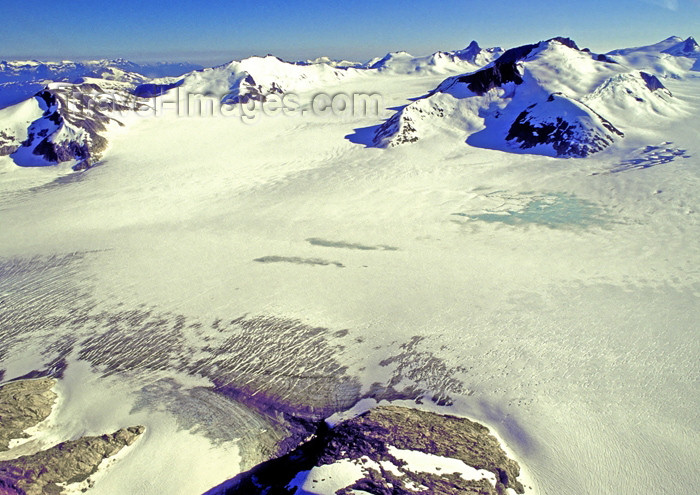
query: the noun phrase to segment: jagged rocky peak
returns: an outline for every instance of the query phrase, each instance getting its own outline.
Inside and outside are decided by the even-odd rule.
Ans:
[[[477,41],[473,40],[465,49],[454,52],[456,58],[467,61],[478,66],[482,66],[487,64],[492,61],[503,53],[503,49],[499,47],[483,48],[479,45]]]
[[[10,138],[3,148],[4,154],[9,154],[19,166],[42,166],[75,161],[74,170],[89,168],[99,158],[107,145],[107,141],[103,134],[110,122],[121,123],[112,116],[113,112],[130,110],[131,95],[125,91],[105,91],[96,83],[87,82],[80,84],[52,84],[36,94],[34,98],[41,113],[26,129],[24,138],[18,141],[18,136],[4,136]]]
[[[700,46],[693,37],[688,37],[685,41],[683,51],[686,52],[700,52]]]
[[[615,126],[584,104],[561,94],[553,94],[544,102],[532,104],[520,113],[509,129],[506,141],[511,142],[521,149],[531,149],[539,146],[551,148],[557,157],[584,157],[604,149],[614,143],[616,139],[625,136]]]
[[[672,41],[677,41],[677,43],[662,52],[677,56],[688,56],[692,57],[695,56],[700,55],[700,46],[693,37],[688,37],[685,41],[680,38],[674,37]]]
[[[473,56],[477,54],[481,51],[481,48],[479,44],[476,40],[472,40],[468,46],[465,49],[458,52],[462,55],[468,56],[471,55]]]

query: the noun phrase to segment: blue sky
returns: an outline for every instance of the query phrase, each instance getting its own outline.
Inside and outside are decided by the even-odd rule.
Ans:
[[[104,0],[26,1],[0,0],[3,24],[0,34],[0,59],[31,58],[44,59],[127,58],[138,61],[185,60],[211,65],[251,55],[272,53],[286,59],[301,59],[327,55],[336,58],[363,60],[395,50],[406,50],[416,55],[461,48],[474,38],[483,46],[510,47],[559,35],[571,37],[581,45],[600,51],[655,42],[675,34],[683,37],[700,35],[700,0],[577,0],[432,1],[407,0],[390,2],[317,0],[295,1],[258,0],[197,2],[181,0],[165,2],[150,0]]]

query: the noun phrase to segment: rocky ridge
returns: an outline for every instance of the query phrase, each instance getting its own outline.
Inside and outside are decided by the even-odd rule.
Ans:
[[[49,377],[18,380],[0,386],[0,451],[6,451],[5,460],[0,461],[0,495],[41,495],[62,493],[67,484],[89,481],[89,477],[98,470],[102,461],[115,455],[125,447],[132,445],[145,430],[145,426],[134,426],[120,429],[113,433],[96,436],[86,436],[73,440],[62,442],[50,448],[28,455],[7,459],[14,452],[10,447],[10,440],[29,438],[25,430],[42,422],[51,414],[57,395],[52,389],[56,383],[56,379]]]
[[[9,447],[10,440],[28,438],[25,430],[42,422],[49,416],[57,396],[52,389],[56,382],[53,378],[41,378],[39,379],[10,382],[0,387],[0,451],[6,451]]]
[[[63,442],[53,447],[35,454],[0,462],[0,492],[6,495],[30,495],[57,494],[62,492],[62,487],[58,484],[68,484],[85,481],[92,474],[96,472],[102,461],[117,454],[122,448],[132,445],[145,430],[144,426],[135,426],[121,429],[113,433],[99,436],[88,436],[72,441]]]
[[[348,495],[359,492],[380,495],[413,495],[420,493],[435,495],[502,495],[510,489],[518,493],[525,493],[525,488],[518,479],[521,473],[519,465],[504,452],[498,441],[485,426],[467,419],[398,406],[381,406],[331,427],[324,423],[320,424],[318,431],[298,448],[284,456],[264,463],[220,486],[209,491],[206,495],[249,495],[258,493],[288,495],[307,493]],[[431,470],[417,467],[414,458],[427,458],[438,468]],[[466,475],[475,470],[476,476]],[[461,468],[450,468],[458,464]]]

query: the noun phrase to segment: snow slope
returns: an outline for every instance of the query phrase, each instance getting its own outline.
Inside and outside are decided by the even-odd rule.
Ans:
[[[251,99],[261,100],[265,95],[307,91],[314,89],[334,87],[344,80],[378,76],[377,72],[382,72],[384,76],[422,73],[439,74],[456,73],[466,70],[473,70],[491,61],[503,51],[499,48],[481,49],[475,41],[465,49],[453,52],[439,52],[423,57],[415,57],[405,52],[390,53],[380,59],[375,59],[365,64],[355,64],[348,62],[338,62],[323,58],[305,63],[289,63],[271,55],[264,57],[252,57],[213,68],[193,72],[185,77],[181,89],[196,94],[207,94],[219,96],[223,101],[232,103],[245,102]]]
[[[95,483],[91,493],[200,493],[246,469],[239,462],[253,457],[273,426],[249,411],[243,398],[268,399],[281,410],[325,413],[347,408],[362,397],[436,399],[440,410],[466,415],[493,427],[532,475],[535,492],[546,495],[692,493],[700,481],[698,411],[700,288],[700,224],[698,220],[700,93],[690,58],[654,52],[653,60],[613,54],[614,65],[554,42],[524,62],[523,84],[507,83],[476,96],[460,81],[445,89],[443,75],[430,73],[341,78],[335,84],[345,92],[378,91],[387,108],[409,104],[408,99],[444,87],[415,105],[452,104],[454,119],[424,119],[421,138],[410,146],[362,147],[344,137],[380,123],[376,117],[261,117],[252,124],[222,116],[130,118],[125,127],[112,126],[104,133],[110,144],[97,167],[69,175],[61,167],[19,168],[8,155],[0,158],[0,380],[67,365],[59,383],[65,409],[56,413],[54,439],[108,431],[129,424],[145,424],[148,433]],[[523,98],[502,131],[531,103],[543,104],[556,91],[584,103],[626,135],[604,150],[577,161],[530,153],[507,153],[472,141],[504,103]],[[12,110],[19,122],[27,122],[44,112],[35,100]],[[649,91],[639,71],[655,75],[670,93]],[[617,119],[617,105],[651,117],[649,121]],[[235,401],[223,393],[222,384],[242,392]],[[621,75],[633,94],[609,81]],[[337,80],[331,67],[318,76]],[[581,72],[556,67],[567,63]]]
[[[273,93],[280,94],[285,92],[300,91],[335,85],[343,79],[356,73],[356,69],[340,69],[327,64],[299,65],[286,62],[276,57],[269,55],[265,57],[253,57],[209,69],[194,72],[185,76],[181,89],[189,93],[215,96],[227,103],[246,103],[249,99],[260,100]]]
[[[567,157],[584,157],[613,145],[625,135],[615,125],[639,127],[657,120],[657,116],[677,113],[680,106],[656,75],[631,69],[607,57],[580,50],[571,40],[556,38],[542,43],[511,49],[491,64],[475,72],[448,78],[433,91],[402,108],[376,130],[370,145],[382,147],[411,143],[439,132],[448,131],[473,145],[506,151],[524,152]]]
[[[471,70],[493,58],[501,49],[481,49],[475,41],[467,49],[450,53],[442,52],[426,57],[403,60],[413,68],[405,69],[391,54],[384,58],[386,63],[350,66],[324,59],[308,63],[290,63],[273,56],[253,57],[212,68],[192,71],[179,77],[162,77],[150,79],[136,73],[140,66],[124,60],[75,63],[3,62],[0,66],[0,81],[7,80],[29,101],[42,95],[44,87],[63,88],[62,92],[81,100],[72,107],[102,108],[105,100],[117,103],[111,105],[111,112],[138,114],[143,105],[162,108],[164,101],[189,103],[191,98],[212,100],[215,105],[237,105],[266,101],[273,95],[280,97],[290,93],[308,93],[321,90],[339,91],[346,80],[371,80],[411,73],[417,78],[439,74],[454,73],[467,69]],[[31,128],[16,130],[3,138],[5,154],[11,154],[19,166],[43,166],[75,160],[91,165],[108,144],[96,131],[101,131],[104,123],[118,120],[99,111],[88,116],[77,126],[49,119],[53,115],[64,114],[66,109],[56,107],[46,111],[45,118],[32,123]],[[27,125],[20,120],[11,123],[12,110],[4,120],[8,130]],[[8,101],[16,99],[15,91],[0,90],[0,100],[6,94]],[[46,153],[44,148],[55,141],[60,149]],[[19,150],[7,151],[21,143]],[[144,99],[156,98],[150,104]],[[30,99],[28,91],[35,91]],[[50,82],[47,78],[63,83]],[[33,138],[23,142],[29,135]]]
[[[95,79],[79,84],[51,83],[31,99],[3,110],[0,117],[5,117],[6,126],[3,131],[0,155],[9,155],[16,164],[23,167],[48,166],[69,162],[75,170],[88,168],[97,161],[107,146],[107,141],[102,135],[111,124],[124,125],[114,117],[124,112],[135,112],[138,104],[147,104],[144,100],[134,99],[123,85]]]
[[[681,78],[688,69],[696,71],[700,68],[697,61],[698,56],[695,40],[691,37],[685,40],[676,36],[672,36],[658,43],[646,46],[614,50],[607,54],[614,60],[618,60],[625,65],[637,68],[645,68],[660,77],[666,77]]]

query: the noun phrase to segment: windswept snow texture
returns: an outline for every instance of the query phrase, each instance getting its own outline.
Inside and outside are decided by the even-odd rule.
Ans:
[[[585,157],[614,145],[626,135],[619,127],[652,125],[661,117],[678,112],[681,106],[655,74],[635,70],[606,56],[579,49],[573,41],[565,38],[554,38],[545,42],[509,49],[492,63],[477,71],[448,78],[428,94],[402,108],[375,130],[370,144],[379,147],[391,147],[431,138],[439,129],[461,137],[470,145],[501,150],[567,157]]]
[[[694,493],[700,485],[700,359],[700,198],[700,84],[693,55],[664,53],[683,38],[598,56],[562,39],[521,47],[480,72],[467,61],[417,71],[292,64],[268,56],[158,80],[125,81],[87,78],[82,83],[53,85],[0,112],[0,380],[55,375],[58,400],[51,415],[12,454],[30,455],[70,438],[99,435],[129,425],[145,425],[144,435],[122,458],[99,473],[89,494],[201,494],[282,451],[293,449],[308,425],[363,400],[421,400],[424,406],[480,421],[501,437],[508,453],[528,474],[533,493],[548,495]],[[252,123],[225,116],[134,115],[99,107],[84,115],[76,111],[82,94],[110,92],[121,105],[139,84],[172,84],[182,80],[182,86],[141,102],[150,107],[185,89],[222,98],[264,98],[276,90],[297,92],[302,102],[319,93],[380,93],[384,99],[382,116],[262,115]],[[87,171],[72,172],[78,157],[51,166],[18,167],[15,157],[46,159],[35,151],[45,138],[58,157],[58,148],[85,145],[100,161]],[[524,111],[529,138],[540,141],[539,128],[567,122],[543,142],[527,149],[508,132]],[[355,129],[379,141],[366,148],[344,137]],[[586,158],[562,160],[554,146],[571,153],[589,146]]]

